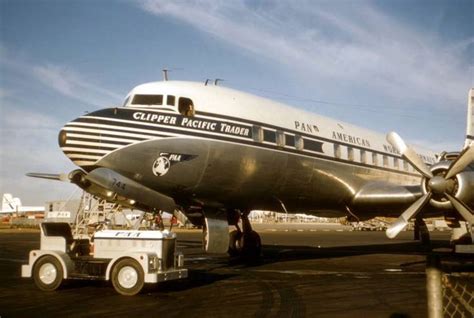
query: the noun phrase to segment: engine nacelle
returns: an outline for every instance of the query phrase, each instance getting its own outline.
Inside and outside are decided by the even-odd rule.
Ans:
[[[474,191],[471,190],[474,188],[474,171],[462,171],[449,180],[449,185],[446,191],[450,194],[466,204],[470,206],[474,206]],[[449,210],[454,208],[446,196],[434,194],[430,200],[430,204],[436,208],[443,210]],[[435,176],[445,176],[451,164],[451,161],[442,161],[433,165],[430,169],[434,177]],[[422,191],[424,195],[429,192],[429,180],[423,178],[422,187]]]
[[[169,212],[173,212],[176,206],[175,202],[172,198],[144,186],[131,179],[124,176],[110,169],[104,168],[97,168],[87,174],[80,170],[75,170],[68,175],[71,182],[88,192],[109,201],[119,203],[125,206],[134,207],[144,210],[156,209]]]

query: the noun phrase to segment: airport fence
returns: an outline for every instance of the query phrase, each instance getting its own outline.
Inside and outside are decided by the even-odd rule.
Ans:
[[[474,317],[474,273],[443,273],[442,276],[441,282],[443,293],[443,311],[444,317]]]
[[[445,317],[454,318],[474,317],[474,273],[471,271],[463,271],[459,268],[455,271],[451,271],[443,270],[438,257],[428,257],[428,265],[426,270],[427,282],[428,317],[431,318]]]

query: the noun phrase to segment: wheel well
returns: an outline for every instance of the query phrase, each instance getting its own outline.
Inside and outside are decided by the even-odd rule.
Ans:
[[[111,278],[111,275],[115,266],[121,261],[125,259],[129,259],[134,261],[140,265],[140,267],[142,267],[139,261],[135,258],[131,256],[124,255],[116,259],[113,259],[109,264],[106,271],[106,275],[105,279],[108,280],[112,279]],[[145,275],[145,272],[144,273]]]
[[[68,275],[68,269],[63,259],[57,255],[53,254],[44,254],[40,256],[34,261],[32,268],[31,266],[31,269],[33,274],[39,261],[47,257],[52,257],[56,259],[59,263],[63,272],[63,279],[66,279]]]

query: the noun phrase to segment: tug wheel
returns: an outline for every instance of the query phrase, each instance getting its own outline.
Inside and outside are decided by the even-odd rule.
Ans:
[[[127,296],[132,296],[138,294],[142,289],[144,285],[144,275],[143,270],[141,266],[136,260],[130,258],[126,258],[117,262],[114,266],[111,274],[112,282],[114,288],[119,294]]]
[[[57,258],[49,255],[47,255],[42,257],[35,263],[33,271],[33,275],[34,281],[36,285],[40,290],[45,291],[53,291],[60,287],[62,283],[63,279],[63,270],[61,265]]]

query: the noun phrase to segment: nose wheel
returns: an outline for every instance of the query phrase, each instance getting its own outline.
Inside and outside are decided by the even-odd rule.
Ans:
[[[235,257],[240,257],[254,259],[260,257],[261,253],[261,239],[258,233],[252,229],[251,224],[248,218],[250,211],[246,211],[241,213],[240,217],[242,221],[242,231],[237,223],[235,225],[237,229],[231,232],[229,238],[229,244],[228,255]]]

